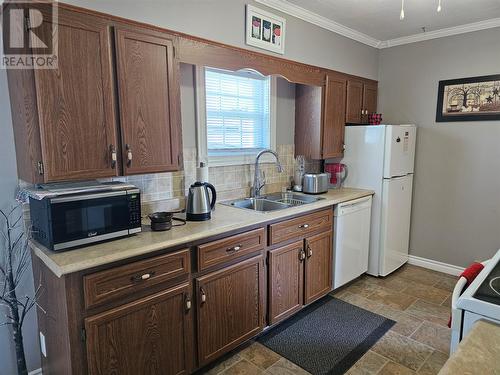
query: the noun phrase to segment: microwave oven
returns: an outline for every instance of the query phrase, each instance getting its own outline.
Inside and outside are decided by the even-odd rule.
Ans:
[[[133,234],[141,231],[141,215],[140,192],[136,187],[123,190],[75,194],[44,198],[40,200],[30,198],[30,210],[32,233],[33,239],[53,251],[59,251]]]

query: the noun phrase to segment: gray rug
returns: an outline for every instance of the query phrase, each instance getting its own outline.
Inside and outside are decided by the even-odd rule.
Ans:
[[[307,307],[296,315],[263,335],[257,341],[314,375],[325,374],[343,374],[377,342],[396,322],[330,296],[327,296]]]

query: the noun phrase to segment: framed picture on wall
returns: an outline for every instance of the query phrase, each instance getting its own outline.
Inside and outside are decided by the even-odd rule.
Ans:
[[[436,118],[436,122],[465,121],[483,121],[500,120],[500,74],[494,75],[465,78],[439,81]]]
[[[278,53],[284,54],[286,20],[283,18],[250,5],[246,5],[246,44]]]

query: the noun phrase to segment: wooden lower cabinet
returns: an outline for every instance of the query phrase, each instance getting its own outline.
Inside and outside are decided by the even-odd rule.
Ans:
[[[244,341],[254,336],[262,330],[264,325],[263,303],[264,291],[264,266],[262,256],[258,256],[196,279],[197,301],[198,363],[200,367],[208,363],[237,346]]]
[[[87,353],[89,373],[93,375],[116,374],[126,375],[147,374],[158,374],[173,375],[190,373],[192,368],[192,316],[190,306],[190,283],[182,285],[133,302],[85,319]]]
[[[304,299],[306,305],[320,298],[332,290],[332,231],[330,231],[312,236],[305,239],[305,250],[306,254],[305,267],[305,282]]]
[[[269,292],[268,318],[271,325],[290,316],[302,308],[303,304],[303,282],[305,253],[302,240],[276,249],[269,252],[268,286]]]

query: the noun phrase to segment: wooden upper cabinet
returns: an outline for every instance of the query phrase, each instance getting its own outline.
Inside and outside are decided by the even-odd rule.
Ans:
[[[346,119],[346,78],[339,74],[328,74],[326,77],[326,84],[322,87],[296,84],[296,104],[295,108],[296,112],[295,123],[295,154],[304,156],[311,159],[324,159],[343,156],[344,134],[344,130]]]
[[[303,304],[303,281],[305,253],[303,247],[303,240],[302,240],[269,252],[268,285],[269,303],[268,307],[269,315],[269,324],[273,324],[286,318],[302,308]]]
[[[325,89],[324,108],[323,151],[323,159],[338,157],[342,157],[344,150],[344,136],[346,117],[346,78],[328,75]]]
[[[189,374],[192,368],[192,345],[193,339],[192,316],[189,304],[190,298],[190,284],[185,284],[150,296],[85,319],[87,355],[89,374],[94,375],[120,374],[124,375],[147,374]]]
[[[362,118],[363,104],[363,82],[359,81],[352,80],[348,80],[347,84],[346,109],[346,123],[361,123]]]
[[[295,155],[301,155],[311,159],[322,159],[322,146],[323,110],[323,96],[322,92],[323,88],[319,86],[313,86],[300,84],[296,84],[295,97]]]
[[[368,115],[377,111],[377,98],[378,92],[377,83],[372,81],[361,81],[349,79],[347,83],[347,92],[346,115],[346,123],[360,124],[364,124],[368,123]]]
[[[123,28],[115,28],[117,63],[117,71],[124,174],[150,173],[172,171],[178,170],[180,166],[182,145],[181,138],[179,65],[174,55],[177,41],[176,37],[164,33],[142,30]]]
[[[199,365],[203,366],[237,346],[246,340],[254,336],[262,330],[264,325],[263,301],[264,293],[264,268],[262,256],[258,256],[196,279],[197,298],[198,308],[197,312],[198,338],[198,357]]]
[[[369,114],[376,113],[377,111],[378,88],[376,84],[365,83],[364,85],[363,98],[363,107],[365,111],[365,117]]]
[[[60,9],[58,19],[58,68],[8,73],[12,109],[18,111],[13,118],[17,155],[24,154],[30,155],[31,160],[22,159],[18,166],[20,178],[33,182],[41,182],[114,176],[118,174],[117,164],[112,161],[112,151],[118,148],[112,80],[112,60],[110,40],[110,30],[106,23],[97,18]],[[36,32],[46,34],[51,32],[50,22],[45,20]],[[23,101],[31,108],[28,114],[28,108],[23,108]]]

